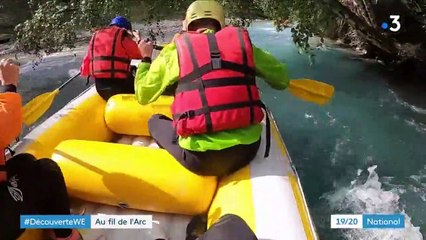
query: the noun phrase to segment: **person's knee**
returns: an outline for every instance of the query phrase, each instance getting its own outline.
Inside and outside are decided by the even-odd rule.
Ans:
[[[219,224],[226,222],[232,222],[230,221],[234,222],[243,223],[243,225],[247,225],[248,228],[248,226],[244,220],[239,216],[234,214],[227,214],[223,215],[219,220],[218,223]]]
[[[150,119],[150,121],[165,120],[172,120],[166,116],[162,114],[153,114]]]
[[[47,158],[44,158],[37,161],[40,173],[44,176],[58,176],[62,177],[62,172],[59,166],[56,162],[52,160]]]
[[[241,217],[235,214],[227,214],[223,215],[220,219],[237,219],[239,221],[244,221]]]
[[[14,173],[18,171],[21,171],[25,169],[30,169],[33,167],[33,163],[37,160],[36,159],[32,154],[24,153],[22,154],[20,154],[16,155],[9,160],[7,161],[6,165],[9,173]]]
[[[233,240],[237,239],[252,240],[257,240],[255,233],[251,230],[250,226],[239,216],[234,214],[226,214],[220,218],[218,222],[217,222],[202,236],[197,240]]]
[[[61,192],[66,191],[65,184],[65,180],[61,170],[58,164],[52,160],[50,159],[45,158],[37,161],[38,165],[38,172],[39,180],[42,187],[43,185],[45,189],[50,189],[49,191]]]
[[[23,153],[16,155],[9,160],[10,161],[35,161],[36,159],[32,154],[26,153]]]
[[[167,117],[161,114],[155,114],[153,115],[152,115],[148,121],[148,127],[150,131],[155,130],[159,125],[159,121],[164,120],[166,118],[167,120]]]

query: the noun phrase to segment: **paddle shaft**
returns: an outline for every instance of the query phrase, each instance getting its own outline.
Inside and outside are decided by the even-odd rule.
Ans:
[[[75,75],[61,85],[58,89],[59,90],[60,90],[66,86],[67,85],[73,80],[77,77],[80,76],[81,73],[79,71],[79,73]]]

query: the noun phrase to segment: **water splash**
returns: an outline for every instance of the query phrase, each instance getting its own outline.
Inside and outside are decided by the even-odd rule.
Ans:
[[[421,114],[426,114],[426,109],[421,108],[410,104],[406,102],[399,97],[398,96],[395,92],[389,89],[389,91],[394,98],[397,103],[405,107],[410,109],[412,111]]]
[[[333,126],[336,125],[337,121],[336,117],[330,112],[329,111],[322,113],[316,113],[308,112],[308,111],[304,113],[304,118],[310,121],[312,121],[313,124],[318,125],[318,124],[322,126],[323,127]]]
[[[422,240],[423,238],[419,227],[415,227],[411,222],[411,218],[400,207],[399,199],[400,198],[395,189],[388,191],[382,189],[382,184],[379,180],[379,176],[376,172],[377,165],[368,168],[368,175],[367,179],[363,181],[363,172],[365,171],[358,170],[358,177],[353,181],[349,187],[339,189],[335,192],[327,194],[323,196],[328,202],[332,210],[344,213],[362,214],[369,213],[381,213],[385,214],[400,213],[405,214],[405,230],[373,230],[353,229],[344,231],[343,235],[345,239],[392,240]]]
[[[409,177],[411,181],[410,188],[410,190],[418,194],[420,198],[423,202],[426,202],[426,166],[425,164],[424,168],[419,171],[418,174],[414,175],[412,175]]]
[[[350,148],[348,146],[349,142],[350,144],[350,139],[346,137],[342,137],[344,138],[337,138],[336,141],[334,149],[331,153],[331,158],[330,156],[331,164],[332,166],[336,165],[337,161],[339,160],[341,155],[347,155],[351,154]]]
[[[335,125],[335,124],[337,120],[330,112],[326,112],[327,117],[329,121],[329,126],[331,126]]]
[[[408,120],[404,120],[405,123],[410,126],[415,128],[417,132],[422,133],[426,133],[426,124],[421,123],[414,120],[415,119],[412,119]]]

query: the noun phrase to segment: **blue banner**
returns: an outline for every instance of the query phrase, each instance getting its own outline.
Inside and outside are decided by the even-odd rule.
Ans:
[[[91,229],[91,216],[87,215],[20,215],[20,228],[23,229]]]
[[[402,214],[363,214],[363,229],[394,229],[405,228],[405,216]]]

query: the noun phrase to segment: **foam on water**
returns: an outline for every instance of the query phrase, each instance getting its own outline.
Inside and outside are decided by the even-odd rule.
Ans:
[[[389,90],[391,94],[395,99],[396,102],[401,105],[407,108],[408,108],[414,112],[421,114],[426,114],[426,109],[421,108],[410,104],[406,102],[399,97],[398,96],[395,92],[389,89]]]
[[[426,124],[424,124],[420,122],[418,122],[413,119],[408,119],[410,120],[404,120],[404,121],[407,125],[415,128],[416,130],[417,131],[421,133],[426,133]]]
[[[342,188],[333,193],[327,194],[324,197],[328,202],[333,210],[344,213],[356,214],[377,213],[389,214],[398,213],[403,213],[405,216],[405,229],[401,230],[373,230],[353,229],[345,231],[343,235],[348,240],[358,239],[379,240],[422,240],[423,238],[419,227],[414,226],[411,222],[411,218],[405,213],[404,209],[400,208],[399,197],[397,189],[385,190],[382,188],[382,184],[376,171],[377,165],[368,168],[368,176],[366,180],[362,180],[362,173],[365,171],[358,170],[358,177],[353,181],[349,187]]]

